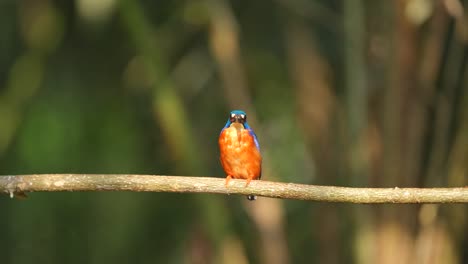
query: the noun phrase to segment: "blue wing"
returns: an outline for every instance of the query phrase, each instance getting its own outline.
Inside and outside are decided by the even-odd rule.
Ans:
[[[252,135],[254,139],[254,142],[258,150],[260,150],[260,148],[258,140],[256,135],[252,129],[251,128],[247,128],[248,131],[250,135]]]
[[[221,135],[223,131],[231,125],[230,119],[228,119],[227,122],[223,128],[220,132],[220,136]]]
[[[251,134],[254,139],[254,142],[258,150],[260,151],[260,148],[258,140],[256,135],[252,129],[247,125],[246,128],[249,132],[250,136]],[[260,168],[260,174],[258,179],[261,179],[262,173],[262,168]]]
[[[260,148],[258,140],[256,135],[252,128],[249,126],[247,122],[244,124],[244,128],[248,130],[250,135],[252,135],[254,139],[254,142],[258,150],[260,150]]]

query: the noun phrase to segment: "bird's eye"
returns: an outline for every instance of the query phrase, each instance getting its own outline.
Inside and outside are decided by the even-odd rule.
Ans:
[[[246,115],[242,114],[240,116],[242,120],[246,120]]]
[[[230,116],[231,118],[235,118],[236,115],[235,114],[231,114]]]

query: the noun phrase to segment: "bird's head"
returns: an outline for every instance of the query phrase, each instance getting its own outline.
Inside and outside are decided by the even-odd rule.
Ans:
[[[229,118],[227,122],[225,127],[229,127],[232,125],[236,126],[234,127],[244,128],[248,128],[247,120],[247,116],[245,112],[240,110],[234,110],[230,112]]]

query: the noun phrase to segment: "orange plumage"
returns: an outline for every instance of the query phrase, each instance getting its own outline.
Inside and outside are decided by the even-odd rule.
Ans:
[[[257,139],[255,134],[252,129],[248,126],[246,119],[246,114],[242,111],[237,110],[231,112],[230,118],[221,132],[218,142],[220,150],[220,160],[224,170],[227,175],[225,184],[228,185],[231,178],[238,179],[246,179],[246,188],[252,180],[260,179],[261,175],[261,171],[262,160]],[[255,196],[248,196],[249,200],[254,200]]]

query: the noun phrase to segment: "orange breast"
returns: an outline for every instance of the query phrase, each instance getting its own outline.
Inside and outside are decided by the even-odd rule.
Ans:
[[[224,129],[219,138],[220,156],[221,163],[226,174],[238,179],[259,179],[261,172],[261,167],[262,157],[256,145],[253,137],[248,130],[233,124],[231,127]]]

